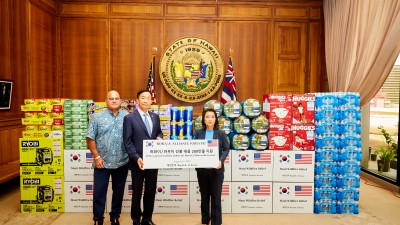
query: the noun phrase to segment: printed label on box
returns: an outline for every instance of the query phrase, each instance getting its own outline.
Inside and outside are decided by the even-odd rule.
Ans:
[[[314,183],[281,183],[273,182],[273,213],[313,213],[314,197]]]
[[[274,152],[269,150],[263,151],[249,150],[244,151],[232,151],[232,181],[272,181],[273,161],[272,162]]]

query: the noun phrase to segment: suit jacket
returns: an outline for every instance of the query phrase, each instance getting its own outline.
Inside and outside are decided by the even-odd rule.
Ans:
[[[158,137],[163,137],[160,125],[160,120],[158,115],[149,111],[149,114],[153,124],[152,133],[149,137],[146,127],[140,114],[138,110],[133,111],[135,112],[129,114],[124,117],[123,128],[123,136],[125,148],[128,154],[130,159],[136,164],[137,160],[143,157],[143,140],[155,139]]]
[[[219,144],[219,148],[218,146],[219,152],[219,159],[222,163],[222,167],[219,169],[215,169],[217,173],[222,173],[225,171],[224,168],[224,161],[228,155],[230,150],[229,141],[228,143],[228,138],[224,131],[220,130],[214,130],[213,139],[217,139]],[[194,135],[194,139],[205,139],[205,133],[206,133],[204,129],[199,129],[201,130],[197,130]],[[199,170],[201,168],[196,168],[196,170]]]

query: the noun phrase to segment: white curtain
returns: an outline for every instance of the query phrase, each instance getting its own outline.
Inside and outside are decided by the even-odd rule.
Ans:
[[[326,58],[327,75],[330,91],[360,92],[361,98],[361,105],[364,105],[372,99],[379,90],[389,74],[400,51],[400,4],[399,0],[324,0],[325,34]]]

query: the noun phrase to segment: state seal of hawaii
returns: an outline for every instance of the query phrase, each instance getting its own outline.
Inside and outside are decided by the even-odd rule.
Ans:
[[[160,79],[164,87],[170,95],[181,101],[193,103],[203,101],[209,98],[217,92],[224,79],[224,65],[222,57],[217,48],[205,39],[197,37],[186,37],[174,41],[166,50],[162,56],[160,62]]]

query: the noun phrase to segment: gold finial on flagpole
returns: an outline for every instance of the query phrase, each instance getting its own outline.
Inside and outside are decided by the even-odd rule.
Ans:
[[[157,47],[152,47],[152,54],[155,55],[157,51]]]
[[[229,50],[229,57],[232,58],[233,53],[233,49],[231,47]]]

